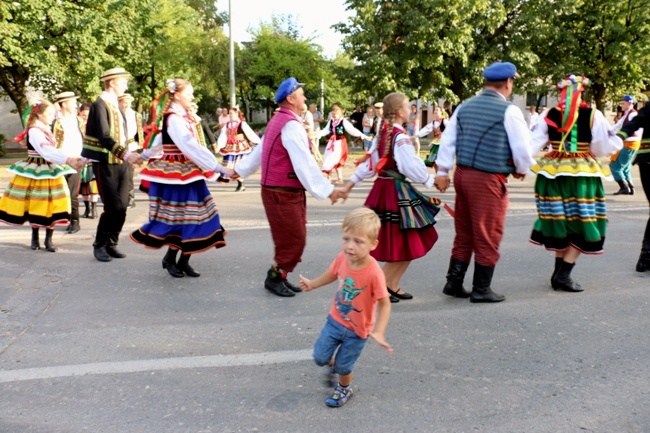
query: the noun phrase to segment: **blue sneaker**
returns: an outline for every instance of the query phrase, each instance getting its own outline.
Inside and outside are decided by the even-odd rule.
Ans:
[[[338,383],[338,376],[333,367],[334,366],[327,366],[326,371],[323,376],[323,385],[328,388],[330,388],[335,387]]]
[[[352,397],[353,393],[352,389],[349,386],[347,389],[338,384],[332,396],[327,398],[325,402],[327,406],[332,407],[338,407],[342,406]]]

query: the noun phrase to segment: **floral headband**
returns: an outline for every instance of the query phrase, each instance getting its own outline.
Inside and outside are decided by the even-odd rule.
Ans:
[[[587,87],[591,85],[591,80],[584,76],[576,76],[572,74],[559,82],[558,81],[557,88],[559,89],[563,89],[569,86],[583,85],[581,87]]]
[[[168,79],[165,84],[168,91],[173,94],[176,90],[176,84],[174,79]]]

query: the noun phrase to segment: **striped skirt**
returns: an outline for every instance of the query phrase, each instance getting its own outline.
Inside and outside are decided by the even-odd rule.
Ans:
[[[34,179],[16,174],[0,199],[0,221],[12,225],[23,225],[26,221],[33,227],[43,227],[50,228],[58,224],[69,224],[71,208],[70,192],[64,176],[56,178]]]
[[[149,189],[149,221],[138,230],[134,231],[130,236],[132,240],[143,245],[148,248],[159,249],[165,246],[172,246],[186,253],[194,253],[203,251],[213,248],[220,248],[226,245],[224,238],[226,233],[221,224],[217,208],[204,180],[200,180],[187,184],[166,184],[155,182],[150,182]]]
[[[396,180],[390,177],[377,177],[364,205],[375,211],[381,220],[381,227],[378,238],[379,242],[378,247],[370,253],[376,260],[386,262],[409,261],[423,256],[431,249],[438,239],[438,234],[433,225],[436,221],[430,221],[427,225],[420,228],[402,229],[405,224],[402,220],[404,213],[399,203]],[[414,215],[412,222],[421,217]],[[416,200],[421,204],[421,197]],[[434,215],[430,215],[432,220]]]
[[[605,194],[601,177],[591,177],[561,176],[551,179],[538,174],[535,186],[535,193],[538,218],[534,225],[530,240],[533,244],[544,245],[548,250],[557,251],[562,251],[571,246],[586,254],[602,254],[607,224]]]

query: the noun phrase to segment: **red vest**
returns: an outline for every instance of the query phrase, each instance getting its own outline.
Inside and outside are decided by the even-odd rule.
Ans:
[[[281,108],[272,118],[268,124],[264,136],[262,153],[261,172],[261,186],[295,188],[304,189],[294,170],[289,154],[283,145],[281,133],[282,129],[288,122],[293,121],[300,122],[300,119],[292,112],[285,108]],[[304,144],[308,150],[310,145],[306,132],[304,135]]]

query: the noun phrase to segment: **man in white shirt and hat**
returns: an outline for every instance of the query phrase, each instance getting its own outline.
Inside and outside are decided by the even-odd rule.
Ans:
[[[77,97],[74,92],[66,91],[55,96],[54,102],[59,106],[60,110],[53,126],[53,131],[57,144],[60,148],[68,157],[79,158],[81,155],[83,143],[83,135],[82,133],[83,121],[77,117]],[[71,221],[65,232],[71,234],[76,233],[80,230],[79,217],[79,201],[78,197],[80,182],[80,172],[76,172],[65,176],[70,191],[71,203]]]

